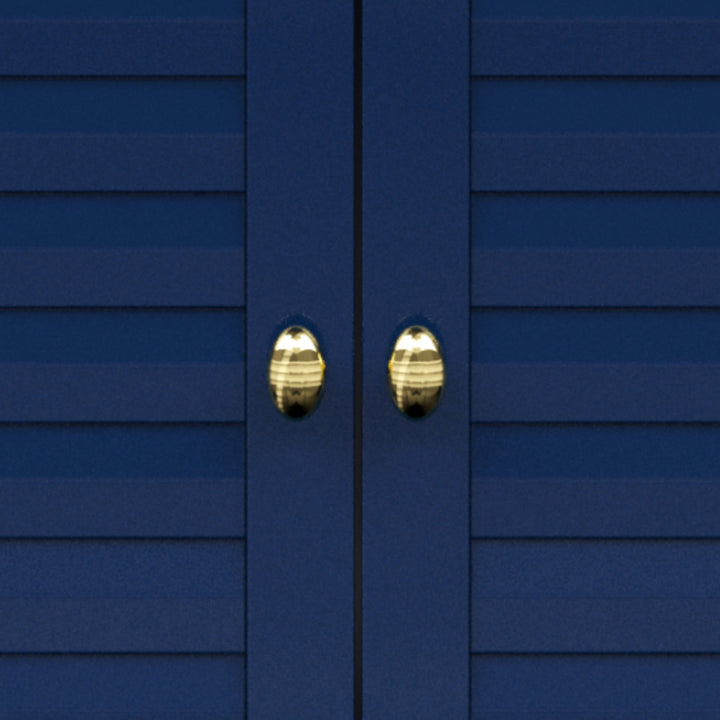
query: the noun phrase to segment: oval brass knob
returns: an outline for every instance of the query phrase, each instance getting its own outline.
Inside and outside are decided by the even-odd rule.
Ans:
[[[302,418],[312,411],[317,403],[324,384],[325,364],[316,339],[310,331],[301,326],[291,326],[282,331],[274,344],[268,372],[268,378],[271,395],[277,408],[291,418]]]
[[[445,381],[445,366],[438,340],[427,328],[420,326],[411,326],[401,333],[394,346],[388,365],[388,380],[393,401],[400,411],[413,418],[421,418],[431,413],[437,405],[443,390]]]

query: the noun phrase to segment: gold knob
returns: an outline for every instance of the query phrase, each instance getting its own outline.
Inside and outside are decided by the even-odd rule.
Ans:
[[[292,326],[285,329],[278,337],[274,345],[268,371],[268,377],[270,389],[274,403],[279,410],[290,417],[301,418],[311,412],[317,403],[324,384],[325,364],[316,339],[310,331],[300,326]]]
[[[388,365],[388,380],[393,401],[400,411],[413,418],[421,418],[431,413],[437,405],[443,390],[445,381],[445,367],[439,343],[435,336],[426,328],[421,326],[412,326],[403,331],[395,343]]]

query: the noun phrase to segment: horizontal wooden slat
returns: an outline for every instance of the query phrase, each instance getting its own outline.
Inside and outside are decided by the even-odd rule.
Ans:
[[[238,76],[244,72],[244,22],[236,19],[193,18],[145,19],[23,19],[0,19],[0,75],[13,76],[161,76]]]
[[[93,193],[71,192],[67,193],[19,193],[0,194],[0,215],[3,221],[3,231],[0,235],[0,248],[16,251],[22,248],[50,248],[66,250],[90,249],[155,250],[242,249],[245,244],[245,197],[238,193]]]
[[[0,424],[0,453],[4,459],[0,472],[0,537],[241,537],[244,533],[244,426],[213,424],[130,424],[108,425],[74,424]]]
[[[473,583],[473,599],[603,599],[607,600],[626,599],[715,599],[720,601],[720,564],[717,559],[720,542],[713,540],[594,540],[477,540],[472,543]]]
[[[238,655],[170,655],[150,656],[137,654],[116,656],[106,655],[92,655],[0,656],[0,685],[3,689],[3,701],[0,711],[1,720],[57,720],[61,718],[100,718],[108,720],[237,720],[244,717],[245,691],[245,659]]]
[[[517,424],[475,425],[472,432],[473,476],[482,479],[511,480],[560,479],[610,482],[632,480],[678,481],[683,480],[714,481],[720,472],[720,425],[652,424],[607,424],[591,425],[538,423],[534,424]]]
[[[621,133],[714,133],[718,129],[714,117],[714,109],[720,102],[720,82],[713,78],[580,78],[477,78],[471,83],[472,105],[472,131],[484,133],[591,133],[598,134]],[[214,95],[220,96],[220,88],[212,88]]]
[[[4,422],[240,422],[244,420],[244,363],[107,363],[73,364],[6,363],[0,366],[0,419]]]
[[[652,598],[619,599],[569,599],[555,597],[542,599],[482,599],[476,601],[473,610],[473,641],[475,650],[483,652],[639,652],[647,653],[688,652],[718,652],[720,648],[720,598],[656,600]]]
[[[720,420],[720,344],[716,330],[720,324],[720,312],[707,309],[679,310],[638,310],[504,309],[475,311],[472,320],[472,357],[473,361],[472,416],[475,421],[562,422],[622,421],[679,422]]]
[[[696,248],[683,250],[671,249],[615,249],[611,250],[545,249],[472,249],[472,303],[481,306],[620,306],[715,306],[720,304],[720,250]]]
[[[472,198],[472,250],[501,249],[526,249],[649,250],[687,250],[720,248],[720,235],[715,231],[720,224],[720,194],[657,193],[653,194],[611,193],[578,194],[571,193],[539,193],[475,194]]]
[[[0,9],[0,17],[11,18],[98,18],[102,19],[122,17],[133,18],[154,18],[171,17],[190,18],[194,17],[209,18],[236,18],[245,16],[246,0],[171,0],[65,0],[60,4],[53,0],[4,0]]]
[[[0,453],[4,459],[0,467],[0,483],[10,480],[29,481],[40,479],[57,481],[84,480],[100,483],[113,480],[171,482],[181,479],[200,481],[231,479],[241,482],[244,469],[244,426],[237,424],[173,424],[128,424],[106,425],[80,424],[0,424]]]
[[[720,75],[720,20],[713,18],[611,18],[573,19],[523,18],[519,19],[474,19],[472,25],[472,72],[476,75],[562,75],[566,76],[609,75],[639,76],[644,75]]]
[[[94,77],[72,78],[0,78],[0,133],[101,133],[168,134],[245,133],[245,81],[237,78],[158,78],[98,78]]]
[[[109,309],[99,308],[19,309],[5,309],[0,315],[0,367],[5,363],[170,363],[240,363],[244,357],[245,312],[239,309],[213,308],[185,309],[181,308]]]
[[[483,363],[526,362],[557,363],[720,363],[720,310],[705,308],[682,309],[614,308],[564,309],[510,308],[477,310],[472,313],[472,356],[474,362]]]
[[[244,543],[240,541],[161,541],[26,540],[0,542],[0,564],[4,584],[0,592],[0,652],[241,652],[244,646]]]
[[[691,422],[720,421],[720,364],[590,363],[472,363],[472,419],[477,422]]]
[[[472,662],[472,716],[475,720],[616,720],[715,720],[720,702],[720,663],[713,656],[662,655],[658,656],[606,655],[573,656],[549,655],[504,655],[473,657]]]
[[[0,388],[0,422],[84,422],[97,421],[114,422],[151,421],[234,422],[243,420],[244,390],[244,313],[238,310],[218,309],[129,309],[59,309],[7,309],[0,314]]]
[[[472,141],[472,184],[475,191],[713,191],[720,190],[720,135],[558,135],[546,134],[530,135],[514,134],[510,135],[474,133]]]
[[[76,480],[51,478],[52,479],[0,480],[0,535],[8,537],[241,537],[244,533],[244,479],[165,479],[158,481],[151,479],[136,480],[105,478]]]
[[[241,135],[25,135],[2,134],[0,138],[0,155],[3,159],[3,172],[0,176],[0,191],[240,191],[244,189],[244,141]]]
[[[720,425],[643,425],[635,424],[587,425],[501,424],[474,426],[472,433],[472,535],[478,537],[720,537]]]
[[[244,250],[231,248],[141,249],[73,249],[34,248],[30,249],[0,249],[0,306],[126,306],[217,306],[238,307],[244,305]]]
[[[720,652],[720,578],[716,543],[712,541],[679,542],[605,541],[474,541],[472,550],[473,564],[473,651],[483,652]]]
[[[599,537],[720,537],[720,480],[649,480],[630,478],[623,480],[601,480],[538,478],[534,480],[521,480],[510,478],[500,480],[475,478],[473,484],[473,534],[477,537]]]
[[[718,9],[715,0],[686,0],[681,5],[675,0],[599,0],[544,0],[541,4],[535,0],[471,0],[471,17],[509,17],[558,18],[579,17],[590,18],[615,17],[639,18],[644,17],[672,19],[678,17],[682,18],[695,17],[702,18],[713,17]],[[14,3],[42,2],[44,0],[10,0]],[[90,0],[72,0],[72,4],[90,2]],[[170,0],[152,0],[152,2],[167,2]],[[119,0],[104,0],[104,2],[116,2]]]
[[[0,614],[3,619],[3,628],[0,632],[0,646],[3,652],[39,653],[56,652],[70,653],[107,652],[171,652],[176,653],[217,652],[239,652],[243,650],[244,609],[242,596],[231,599],[200,600],[193,598],[178,599],[174,598],[145,600],[121,599],[37,600],[33,598],[6,600],[0,598]]]

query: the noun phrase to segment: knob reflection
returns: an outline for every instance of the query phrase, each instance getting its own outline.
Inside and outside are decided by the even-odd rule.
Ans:
[[[269,388],[275,405],[282,413],[292,418],[302,418],[309,414],[315,407],[318,401],[324,384],[325,364],[316,339],[310,331],[300,326],[292,326],[285,329],[279,336],[274,344],[268,371]]]
[[[433,412],[441,397],[445,382],[445,366],[438,340],[427,328],[420,326],[412,326],[403,331],[395,343],[388,365],[388,378],[391,395],[397,408],[411,418],[422,418]]]

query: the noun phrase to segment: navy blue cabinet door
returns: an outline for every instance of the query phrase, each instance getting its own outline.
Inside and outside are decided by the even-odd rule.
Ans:
[[[485,0],[231,0],[4,0],[0,13],[0,720],[141,720],[468,719],[643,718],[716,720],[720,707],[720,489],[720,306],[718,132],[720,19],[712,2]],[[421,421],[404,418],[392,405],[385,376],[393,340],[409,324],[426,324],[442,342],[447,387],[436,413]],[[326,388],[316,412],[301,422],[288,419],[272,407],[266,369],[276,334],[293,323],[315,333],[327,364]]]
[[[83,717],[128,719],[349,718],[353,710],[353,462],[352,454],[353,58],[353,3],[250,2],[239,0],[7,0],[0,8],[0,615],[0,718],[43,720]],[[328,366],[326,391],[316,414],[296,424],[274,411],[267,388],[267,362],[275,334],[292,322],[314,330]]]
[[[477,720],[573,718],[712,718],[720,710],[718,517],[720,458],[718,451],[718,221],[718,7],[702,0],[685,3],[538,2],[534,0],[476,0],[468,7],[452,2],[381,3],[363,2],[363,708],[365,717],[471,717]],[[443,340],[448,364],[448,390],[436,414],[417,424],[400,417],[384,393],[385,366],[394,334],[406,324],[424,321]]]

